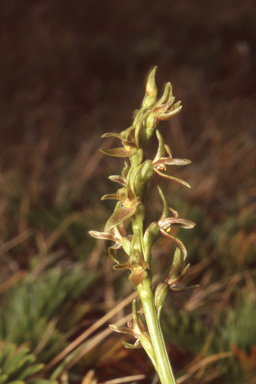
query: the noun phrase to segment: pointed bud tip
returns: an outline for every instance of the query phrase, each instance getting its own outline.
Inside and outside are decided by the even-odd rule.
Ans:
[[[157,91],[158,93],[157,87],[155,81],[155,75],[157,68],[157,66],[155,66],[151,71],[147,79],[146,88],[146,92],[148,96],[157,96]]]

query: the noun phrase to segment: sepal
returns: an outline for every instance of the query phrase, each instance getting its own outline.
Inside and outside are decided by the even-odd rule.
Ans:
[[[134,336],[134,332],[133,329],[132,329],[125,327],[120,327],[113,324],[110,324],[109,327],[112,331],[119,333],[128,334]]]
[[[160,187],[158,186],[157,185],[158,191],[159,192],[163,205],[163,209],[162,214],[159,221],[161,222],[168,217],[169,209],[167,201]],[[177,217],[178,213],[177,212],[175,217]]]
[[[166,83],[162,97],[155,103],[154,108],[157,108],[158,106],[163,104],[167,102],[169,97],[170,97],[171,94],[172,96],[172,86],[170,82],[169,82],[167,83]]]
[[[199,285],[195,285],[187,287],[183,287],[177,288],[179,287],[172,287],[171,290],[173,293],[181,293],[191,290],[195,288],[199,288],[201,286]]]
[[[110,218],[108,220],[105,226],[105,231],[108,231],[114,227],[118,225],[130,217],[133,216],[136,210],[136,208],[139,203],[138,203],[128,207],[123,205],[119,206],[116,211],[114,211]]]
[[[182,241],[175,237],[170,235],[164,230],[160,228],[160,231],[163,235],[171,240],[173,240],[179,247],[183,253],[184,257],[184,259],[185,259],[187,255],[187,251],[183,243],[182,242]]]
[[[182,282],[184,280],[188,273],[190,267],[190,263],[186,266],[184,266],[184,257],[179,248],[177,248],[175,252],[172,264],[170,269],[167,275],[164,280],[165,281],[163,282],[168,284],[171,291],[174,292],[184,292],[191,289],[198,287],[198,285],[187,287],[184,285],[183,287],[179,286],[177,288],[177,284]]]
[[[107,200],[119,200],[119,198],[117,194],[117,193],[113,194],[107,194],[103,196],[102,197],[101,199],[102,201]]]
[[[120,139],[120,135],[119,133],[115,133],[109,132],[110,133],[106,133],[101,136],[101,138],[105,138],[114,137]]]
[[[125,181],[123,177],[118,175],[113,175],[108,177],[111,181],[116,182],[124,186],[125,186]]]
[[[90,236],[91,236],[97,239],[105,240],[116,241],[117,239],[113,233],[109,232],[103,232],[93,231],[89,231]]]
[[[176,182],[185,186],[189,188],[191,188],[191,186],[186,182],[182,180],[177,178],[163,173],[164,172],[159,171],[159,169],[155,168],[155,172],[160,176],[165,178],[166,179],[173,181],[177,181]]]
[[[155,157],[153,161],[154,164],[158,160],[165,155],[165,143],[163,138],[159,131],[160,130],[156,130],[156,134],[158,141],[158,149]]]
[[[103,196],[103,199],[108,199],[108,198],[121,200],[117,204],[113,213],[108,220],[105,226],[105,231],[108,231],[114,227],[124,222],[125,220],[134,215],[135,212],[138,205],[141,204],[141,200],[139,197],[135,197],[129,187],[123,187],[118,190],[116,194]]]
[[[133,155],[136,151],[137,150],[136,148],[128,147],[119,147],[121,148],[107,149],[106,150],[100,149],[100,150],[102,153],[108,155],[108,156],[119,157],[123,158],[124,157],[129,157]]]

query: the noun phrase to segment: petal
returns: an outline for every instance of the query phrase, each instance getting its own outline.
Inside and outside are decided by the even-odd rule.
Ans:
[[[112,268],[115,270],[119,270],[130,269],[130,265],[127,261],[126,263],[116,265]]]
[[[178,183],[183,185],[189,188],[191,188],[191,186],[186,182],[177,178],[163,173],[156,169],[155,168],[155,172],[159,175],[167,179],[178,182]]]
[[[138,149],[137,148],[137,144],[133,141],[127,140],[123,140],[122,143],[126,149],[127,147],[132,148]]]
[[[141,333],[143,333],[147,331],[147,328],[141,317],[140,310],[140,299],[138,296],[137,298],[133,300],[132,305],[133,323],[133,328],[136,333],[141,336]]]
[[[178,276],[171,278],[168,280],[168,284],[170,285],[174,285],[174,286],[178,283],[182,281],[187,275],[190,267],[190,264],[188,264],[182,271]]]
[[[159,105],[158,107],[154,108],[152,112],[155,114],[164,114],[172,105],[175,100],[175,97],[173,95],[169,95],[168,102],[164,104]]]
[[[168,112],[163,114],[157,113],[153,115],[159,120],[164,121],[169,119],[174,116],[178,114],[182,108],[182,106],[179,106],[179,107]]]
[[[124,140],[128,140],[131,139],[130,136],[132,132],[135,128],[135,126],[133,125],[131,126],[125,130],[121,132],[120,136],[122,141]]]
[[[119,248],[115,248],[113,245],[113,247],[109,247],[108,250],[108,254],[114,262],[118,265],[119,265],[119,261],[118,261],[115,256],[116,254],[116,250]]]
[[[124,159],[124,165],[123,169],[121,173],[123,179],[126,180],[130,167],[129,162],[127,159]]]
[[[171,151],[170,147],[166,144],[165,145],[165,149],[170,159],[171,157],[172,159]]]
[[[178,218],[178,212],[173,209],[169,207],[169,210],[173,215],[175,219]]]
[[[182,271],[184,264],[184,258],[180,248],[176,248],[171,266],[169,271],[165,279],[164,278],[164,282],[170,285],[172,281],[176,279],[180,272],[181,271]]]
[[[165,155],[165,146],[164,148],[165,143],[163,138],[159,131],[157,129],[156,132],[157,138],[159,143],[157,152],[155,157],[153,161],[153,164],[155,164],[155,162],[159,160],[161,157]]]
[[[140,342],[138,338],[133,346],[132,344],[122,341],[123,346],[127,349],[137,349],[142,348]]]
[[[129,150],[123,147],[119,147],[121,148],[117,148],[106,150],[101,149],[100,151],[105,154],[110,156],[119,157],[128,157],[132,155],[136,152],[136,148],[132,148]]]
[[[133,285],[134,288],[136,289],[139,284],[147,277],[147,272],[145,271],[141,271],[143,272],[139,274],[139,275],[133,272],[129,275],[129,279]]]
[[[162,97],[155,103],[154,107],[156,108],[158,106],[164,104],[162,103],[166,103],[169,97],[172,96],[172,87],[170,82],[166,83]]]
[[[174,110],[175,110],[180,107],[181,101],[179,101],[173,105]]]
[[[184,257],[184,261],[187,255],[187,251],[183,243],[177,238],[168,234],[167,232],[162,229],[160,229],[160,231],[163,235],[171,240],[173,240],[180,248],[183,253]]]

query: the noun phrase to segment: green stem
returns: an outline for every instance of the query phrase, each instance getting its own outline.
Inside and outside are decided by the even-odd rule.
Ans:
[[[156,361],[158,368],[158,372],[159,378],[162,384],[176,384],[167,352],[161,329],[159,321],[157,318],[157,316],[155,308],[153,295],[150,284],[150,279],[146,278],[137,288],[143,307],[145,316],[152,345],[154,350]]]

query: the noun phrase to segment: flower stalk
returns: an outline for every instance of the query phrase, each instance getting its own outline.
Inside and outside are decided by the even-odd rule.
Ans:
[[[163,337],[160,324],[161,309],[168,292],[181,292],[195,287],[186,287],[183,281],[189,271],[189,265],[184,265],[187,254],[184,244],[176,237],[171,234],[172,226],[178,226],[185,229],[193,228],[195,224],[191,221],[179,218],[177,212],[169,207],[162,190],[158,186],[158,191],[163,204],[163,211],[159,220],[152,223],[144,231],[145,207],[145,194],[149,181],[156,174],[168,180],[176,182],[190,188],[188,183],[166,173],[168,166],[182,166],[191,163],[186,159],[173,159],[169,146],[156,128],[160,120],[167,120],[179,113],[182,108],[180,102],[174,103],[175,99],[172,93],[172,85],[167,82],[162,96],[157,100],[157,88],[155,80],[156,66],[149,74],[146,85],[146,92],[140,110],[138,110],[131,126],[119,134],[115,133],[105,133],[102,138],[114,137],[121,141],[121,147],[105,150],[101,150],[104,154],[124,159],[124,165],[121,175],[115,175],[108,177],[113,181],[121,185],[116,193],[104,195],[102,200],[110,199],[117,200],[114,211],[107,222],[103,232],[92,231],[88,232],[95,238],[109,240],[113,242],[107,251],[115,263],[114,270],[126,269],[130,271],[129,279],[139,296],[133,303],[133,311],[132,318],[128,323],[128,328],[122,327],[110,326],[113,331],[133,335],[136,340],[134,345],[124,343],[125,348],[138,348],[143,347],[151,360],[162,384],[175,384],[175,380]],[[177,247],[170,269],[163,281],[157,284],[153,292],[152,285],[151,254],[152,247],[161,234],[176,243]],[[153,160],[144,158],[145,149],[154,132],[158,141],[158,147],[157,152]],[[126,263],[120,263],[116,254],[122,249],[127,257]],[[131,221],[132,234],[127,234],[127,220]],[[140,307],[142,303],[146,324],[140,314]]]

